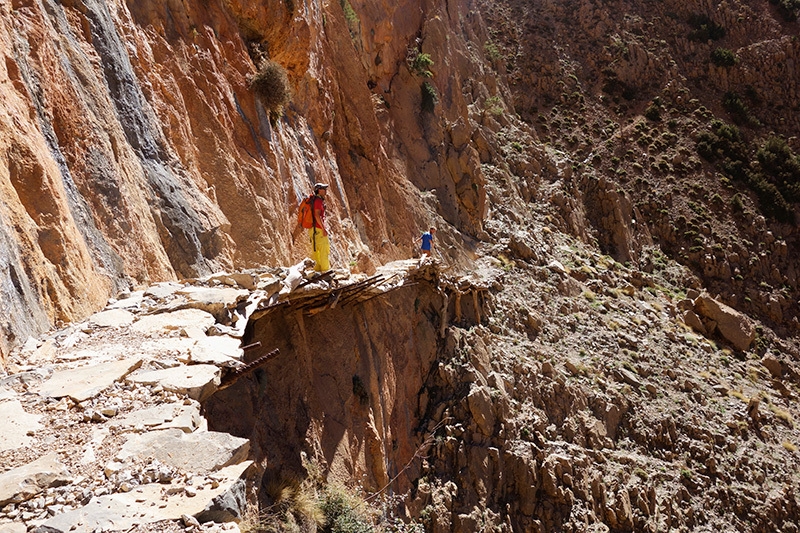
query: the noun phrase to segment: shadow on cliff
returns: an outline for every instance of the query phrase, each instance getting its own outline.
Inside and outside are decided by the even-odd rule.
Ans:
[[[285,306],[250,322],[243,343],[261,342],[261,350],[247,353],[249,362],[276,348],[280,350],[280,355],[250,376],[209,399],[204,406],[210,429],[227,432],[251,439],[254,458],[261,463],[269,474],[264,478],[305,476],[305,459],[318,465],[328,480],[358,480],[366,490],[380,490],[410,462],[425,436],[419,430],[426,411],[427,396],[423,391],[430,372],[445,345],[443,336],[448,320],[442,316],[445,306],[449,306],[446,316],[467,320],[477,314],[469,312],[455,312],[453,300],[435,279],[423,279],[363,303],[344,304],[313,314],[307,310]],[[413,476],[410,472],[408,477],[397,479],[395,488],[405,490]],[[472,298],[463,300],[465,308],[472,304]]]

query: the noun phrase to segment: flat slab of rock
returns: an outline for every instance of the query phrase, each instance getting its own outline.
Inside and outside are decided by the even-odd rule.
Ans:
[[[59,462],[56,453],[51,453],[32,462],[0,474],[0,508],[10,503],[17,503],[28,500],[50,487],[66,485],[72,482],[72,478],[64,465]]]
[[[204,310],[221,320],[224,318],[228,310],[236,307],[239,302],[247,299],[250,293],[248,290],[218,287],[211,288],[197,287],[188,287],[177,291],[176,294],[184,297],[187,301],[180,306]]]
[[[27,527],[25,524],[17,522],[0,522],[0,533],[27,533]]]
[[[146,340],[141,343],[141,351],[147,354],[154,354],[169,355],[183,362],[189,362],[191,350],[195,345],[197,340],[191,338],[183,337],[165,337]]]
[[[220,485],[214,489],[209,486],[197,491],[195,496],[190,496],[178,486],[155,484],[142,485],[127,493],[119,493],[92,499],[88,504],[81,508],[57,515],[41,524],[51,532],[74,533],[92,533],[96,531],[114,531],[127,530],[137,525],[142,525],[165,520],[178,520],[184,515],[193,516],[201,514],[212,501],[227,493],[240,479],[251,465],[251,460],[219,470],[214,476]],[[149,502],[158,503],[151,506]]]
[[[182,309],[177,311],[146,316],[142,318],[131,326],[131,330],[139,333],[153,335],[163,335],[189,327],[197,327],[204,331],[213,325],[216,321],[212,315],[200,309]]]
[[[111,304],[106,307],[109,309],[126,309],[139,308],[143,304],[144,298],[144,291],[137,291],[132,293],[126,298],[122,298]]]
[[[206,474],[246,460],[249,453],[250,445],[249,440],[218,432],[185,433],[178,428],[133,435],[124,445],[116,457],[116,461],[123,462],[132,457],[138,457],[145,460],[156,459],[167,465],[189,472]]]
[[[214,365],[201,364],[197,365],[181,365],[170,368],[141,372],[128,376],[127,380],[136,383],[151,385],[160,385],[165,390],[187,395],[191,398],[201,402],[216,391],[220,383],[221,377],[221,369]]]
[[[160,405],[150,408],[132,412],[123,417],[110,421],[109,426],[130,427],[142,426],[150,430],[167,429],[178,429],[184,432],[191,433],[200,427],[203,421],[200,412],[200,404],[194,401],[187,403],[179,402]]]
[[[146,297],[150,297],[161,300],[167,299],[175,294],[175,292],[183,288],[183,285],[173,282],[161,282],[163,283],[158,283],[151,286],[146,289],[143,294]]]
[[[232,360],[241,361],[244,352],[240,347],[241,341],[235,338],[224,336],[213,336],[211,337],[199,338],[196,343],[191,349],[191,361],[195,363],[205,364],[224,365]]]
[[[29,432],[33,432],[42,428],[38,421],[43,417],[40,415],[26,413],[21,404],[18,400],[0,400],[0,435],[0,451],[11,450],[31,445],[33,441],[32,437],[27,436]]]
[[[223,272],[211,275],[208,281],[215,281],[230,286],[239,286],[248,290],[254,290],[259,280],[259,277],[251,273],[242,272],[230,273]]]
[[[85,366],[74,369],[56,372],[36,390],[40,395],[57,398],[69,397],[78,402],[82,402],[97,395],[102,391],[141,366],[142,358],[133,358]]]
[[[99,327],[112,327],[114,328],[130,326],[134,322],[136,317],[129,311],[122,309],[112,309],[96,313],[90,317],[89,316],[88,322]]]

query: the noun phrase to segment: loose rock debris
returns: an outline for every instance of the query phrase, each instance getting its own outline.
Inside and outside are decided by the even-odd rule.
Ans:
[[[93,316],[28,342],[9,357],[8,366],[0,377],[0,421],[4,430],[0,443],[0,529],[83,532],[128,530],[141,531],[199,529],[206,531],[235,531],[245,511],[238,502],[246,501],[243,487],[254,485],[260,469],[248,458],[249,441],[208,430],[198,403],[281,354],[273,349],[246,365],[242,360],[246,351],[271,348],[259,344],[240,346],[247,322],[283,307],[311,314],[373,300],[399,288],[437,277],[437,265],[431,259],[394,262],[370,277],[335,271],[319,274],[309,270],[307,261],[291,267],[218,274],[205,278],[155,284],[143,290],[122,294]],[[460,294],[458,282],[448,282],[447,290]]]

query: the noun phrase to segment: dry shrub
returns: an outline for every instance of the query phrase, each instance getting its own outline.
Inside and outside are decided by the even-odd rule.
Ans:
[[[316,531],[324,525],[326,518],[316,501],[316,492],[312,482],[291,476],[280,475],[269,479],[263,488],[267,501],[260,512],[256,511],[250,513],[239,526],[243,533],[310,533]]]
[[[266,109],[273,113],[280,112],[283,108],[291,99],[291,87],[285,69],[276,62],[267,60],[263,63],[259,71],[250,81],[250,88]]]

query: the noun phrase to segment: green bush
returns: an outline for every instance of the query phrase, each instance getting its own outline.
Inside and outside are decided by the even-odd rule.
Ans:
[[[487,57],[490,61],[494,62],[501,59],[502,55],[499,49],[496,44],[488,40],[484,45],[484,50]]]
[[[657,122],[661,120],[661,106],[654,102],[655,103],[651,103],[645,111],[644,116],[648,119],[652,121]]]
[[[328,487],[323,494],[320,507],[326,519],[326,523],[322,531],[326,533],[374,533],[374,528],[365,516],[361,503],[358,499],[348,493],[342,488]]]
[[[711,59],[714,64],[721,67],[729,67],[733,66],[738,62],[738,58],[731,50],[724,48],[716,48],[711,54]]]
[[[786,198],[794,200],[800,193],[800,161],[781,140],[768,139],[755,155],[755,161],[751,156],[751,152],[738,128],[715,119],[710,125],[710,129],[698,135],[697,144],[698,153],[705,159],[715,164],[718,170],[727,176],[749,187],[758,196],[760,209],[766,215],[784,222],[794,222],[794,213]]]
[[[501,97],[498,95],[493,95],[486,99],[485,103],[485,107],[486,111],[495,116],[499,116],[503,114],[504,110]]]
[[[689,23],[693,29],[689,35],[689,40],[703,42],[710,40],[718,40],[724,37],[726,33],[726,29],[713,21],[706,15],[692,15],[689,19]]]
[[[432,78],[433,74],[430,69],[434,64],[430,54],[421,52],[415,49],[411,49],[407,56],[407,60],[410,70],[416,75],[426,78]]]
[[[421,87],[422,104],[421,105],[423,111],[429,112],[433,113],[435,106],[439,100],[438,94],[434,85],[429,81],[424,81]]]
[[[251,80],[249,85],[251,89],[262,104],[270,113],[280,113],[284,107],[291,100],[291,87],[285,69],[280,65],[273,61],[265,61],[259,71]]]
[[[781,16],[788,22],[792,22],[797,20],[800,9],[800,0],[770,0],[770,3],[778,6],[778,10]]]
[[[350,33],[353,40],[358,35],[360,24],[359,17],[348,0],[340,0],[340,4],[343,10],[344,16]]]
[[[728,91],[723,96],[722,106],[731,116],[734,122],[740,125],[745,125],[754,127],[760,125],[758,119],[751,115],[749,108],[739,94],[732,91]]]
[[[756,157],[764,174],[775,184],[787,200],[793,202],[800,202],[800,159],[782,138],[772,136],[756,151]]]

